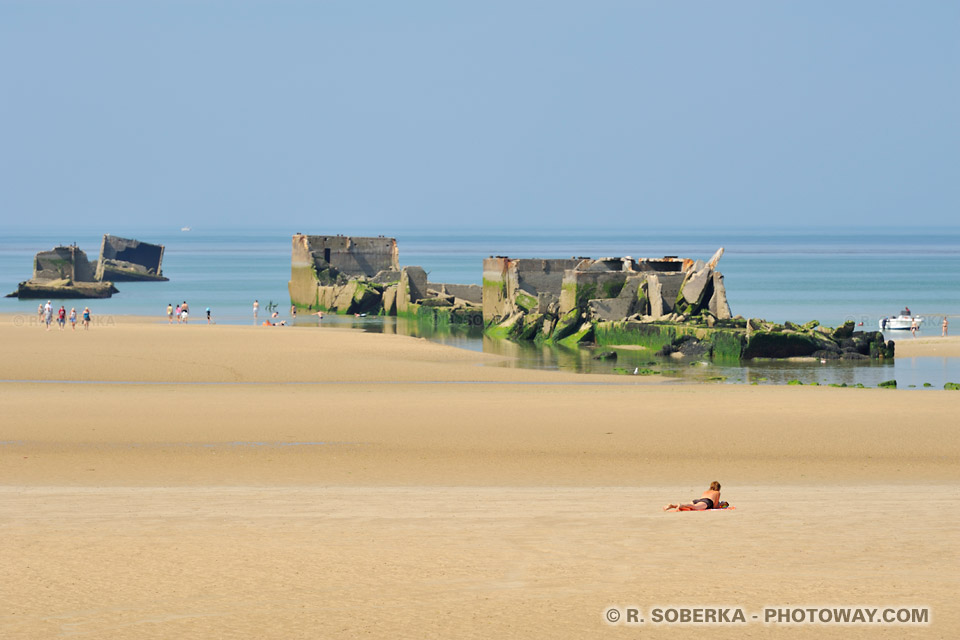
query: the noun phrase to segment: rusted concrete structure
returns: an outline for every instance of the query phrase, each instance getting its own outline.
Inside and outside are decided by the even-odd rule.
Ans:
[[[292,304],[309,309],[330,309],[332,304],[331,293],[320,289],[345,285],[351,278],[376,279],[378,284],[386,285],[399,280],[398,248],[395,238],[383,237],[356,237],[295,234],[292,239],[291,277],[288,287]]]
[[[94,282],[94,266],[89,260],[84,252],[75,245],[54,247],[52,250],[39,252],[35,255],[32,279],[19,284],[17,290],[7,296],[23,298],[107,298],[117,291],[111,282]]]
[[[514,259],[502,256],[495,256],[483,260],[483,316],[486,323],[496,322],[520,311],[530,312],[539,309],[541,304],[545,307],[558,301],[565,272],[578,267],[587,258],[555,259]]]
[[[102,239],[99,258],[96,269],[95,279],[99,281],[165,281],[169,279],[162,275],[162,262],[165,246],[105,234]]]

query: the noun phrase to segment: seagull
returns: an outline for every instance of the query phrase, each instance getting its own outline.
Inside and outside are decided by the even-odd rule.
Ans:
[[[636,367],[633,373],[635,375],[637,375],[639,370],[639,367]]]

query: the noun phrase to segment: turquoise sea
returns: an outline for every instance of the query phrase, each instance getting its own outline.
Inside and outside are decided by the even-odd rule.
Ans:
[[[804,231],[748,229],[658,229],[629,231],[523,230],[496,232],[331,228],[320,225],[315,228],[209,229],[197,228],[185,233],[178,228],[138,227],[119,229],[7,229],[0,238],[0,288],[5,295],[31,275],[33,254],[60,244],[76,243],[95,260],[103,232],[166,245],[162,272],[171,280],[163,283],[117,283],[120,293],[107,300],[67,301],[67,307],[86,304],[101,318],[123,314],[154,315],[162,320],[167,304],[188,301],[197,321],[207,306],[220,324],[252,323],[252,300],[259,299],[262,309],[273,303],[285,319],[290,303],[286,287],[289,276],[291,235],[296,232],[396,236],[402,264],[423,266],[432,281],[480,284],[483,258],[492,255],[519,257],[624,256],[643,257],[678,256],[708,259],[720,245],[726,248],[720,263],[733,313],[780,322],[817,319],[831,327],[850,319],[874,331],[880,317],[897,313],[905,304],[928,319],[922,335],[939,335],[942,315],[959,316],[953,324],[960,332],[960,229],[873,229],[869,227]],[[907,363],[902,357],[897,363],[921,370],[909,384],[923,385],[922,377],[957,378],[950,363]],[[522,365],[604,371],[601,365],[562,362],[563,358],[521,356]],[[468,348],[497,351],[505,348],[473,336],[430,336]],[[37,301],[1,298],[0,312],[34,315]],[[712,367],[708,377],[747,380],[743,370],[720,375]],[[367,330],[384,330],[382,319],[369,318],[358,324]],[[847,375],[843,381],[864,377],[870,382],[891,372],[882,369],[875,375]],[[352,319],[330,318],[324,325],[355,324]],[[301,316],[299,324],[316,323]],[[755,378],[781,378],[773,373]]]

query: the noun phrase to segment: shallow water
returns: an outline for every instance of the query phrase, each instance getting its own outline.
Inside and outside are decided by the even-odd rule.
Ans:
[[[804,384],[837,385],[875,387],[882,382],[896,379],[899,389],[942,389],[945,382],[960,381],[960,359],[941,357],[896,358],[893,362],[863,361],[830,361],[823,363],[816,359],[768,361],[715,362],[687,358],[657,357],[643,349],[583,347],[576,349],[553,345],[536,345],[489,338],[478,328],[440,332],[405,318],[381,317],[353,317],[326,315],[322,321],[312,317],[299,317],[296,326],[347,327],[374,333],[392,333],[425,338],[435,342],[464,349],[504,356],[510,359],[492,366],[512,367],[594,374],[648,375],[676,378],[686,382],[784,385],[796,379]],[[614,351],[617,355],[616,360],[600,360],[595,357],[603,351]]]

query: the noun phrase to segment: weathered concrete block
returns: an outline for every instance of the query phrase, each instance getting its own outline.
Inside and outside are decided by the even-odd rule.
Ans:
[[[369,280],[372,282],[385,285],[396,284],[400,280],[400,269],[388,269],[380,271]]]
[[[623,320],[632,313],[632,307],[635,299],[618,297],[619,298],[601,299],[593,299],[588,302],[588,309],[591,318],[596,321],[610,321]]]
[[[48,251],[41,251],[35,255],[32,282],[38,282],[58,280],[69,280],[73,282],[91,282],[95,280],[94,267],[83,250],[73,244],[72,246],[58,246]]]
[[[709,311],[720,320],[726,320],[732,317],[726,294],[724,283],[724,276],[719,272],[713,271],[713,293],[708,304]]]
[[[396,315],[396,305],[398,285],[392,285],[385,288],[382,295],[382,299],[383,311],[385,315]]]
[[[105,234],[102,239],[100,254],[94,278],[98,280],[127,281],[164,281],[168,280],[162,274],[162,260],[165,246]]]
[[[543,314],[555,314],[558,309],[559,296],[551,292],[540,292],[538,295],[538,299],[537,312]]]
[[[469,302],[477,304],[482,304],[482,289],[481,285],[469,284],[441,283],[440,285],[442,294],[456,297]]]
[[[483,265],[483,281],[482,300],[485,323],[495,322],[515,312],[518,308],[516,297],[521,293],[538,301],[540,292],[546,292],[559,296],[565,270],[573,268],[582,263],[583,259],[513,259],[500,256],[485,259]]]
[[[702,268],[698,271],[691,272],[689,276],[682,285],[681,292],[684,301],[696,307],[701,306],[702,299],[707,289],[708,284],[712,282],[712,272],[706,268]]]
[[[424,270],[418,266],[408,266],[401,269],[401,277],[398,285],[396,303],[398,313],[404,313],[408,312],[410,304],[418,302],[426,297],[427,285],[427,276]]]
[[[650,316],[654,321],[659,319],[665,314],[665,307],[662,292],[662,287],[659,275],[649,275],[646,282],[647,286],[647,294],[649,301]]]
[[[359,283],[357,280],[351,280],[346,283],[335,288],[335,297],[331,308],[343,313],[348,312],[353,302]]]
[[[336,297],[337,287],[326,285],[318,285],[316,288],[318,305],[320,309],[329,310],[333,308]]]
[[[638,274],[636,275],[628,275],[618,297],[623,298],[638,299],[639,289],[646,281],[648,274]]]
[[[662,273],[657,275],[661,286],[661,295],[663,302],[665,312],[673,312],[675,303],[677,299],[686,274],[682,272],[676,273]]]
[[[559,311],[561,315],[575,308],[585,310],[589,300],[594,299],[615,298],[619,296],[630,273],[629,272],[568,270],[564,275],[561,289]]]

